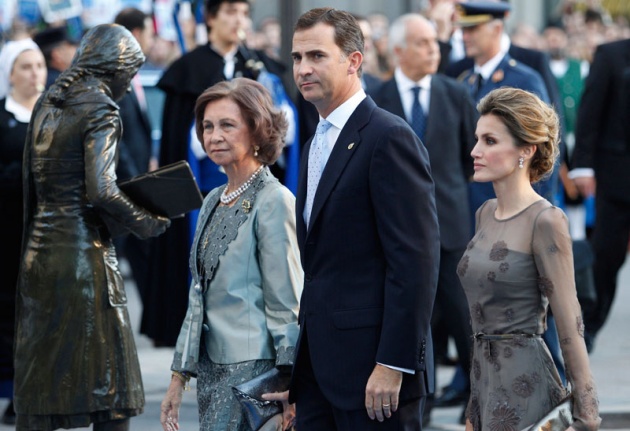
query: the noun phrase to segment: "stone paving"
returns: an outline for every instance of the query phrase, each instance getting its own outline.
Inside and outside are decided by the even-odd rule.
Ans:
[[[620,273],[618,291],[609,320],[597,340],[593,351],[590,357],[592,369],[598,387],[601,413],[603,418],[602,429],[609,430],[630,431],[630,257]],[[139,298],[132,282],[128,282],[129,311],[136,331],[136,341],[142,370],[146,396],[145,412],[131,421],[131,431],[160,431],[159,412],[160,403],[170,380],[169,370],[173,352],[172,348],[154,348],[148,338],[137,333],[141,312]],[[462,407],[433,409],[429,431],[447,430],[460,431],[465,429],[458,422]],[[180,414],[180,431],[198,430],[198,417],[194,379],[191,391],[184,394],[183,405]],[[453,371],[452,367],[438,367],[438,386],[449,382]],[[0,412],[4,411],[8,401],[0,398]],[[0,431],[14,430],[14,426],[0,425]],[[91,429],[85,428],[78,431]]]

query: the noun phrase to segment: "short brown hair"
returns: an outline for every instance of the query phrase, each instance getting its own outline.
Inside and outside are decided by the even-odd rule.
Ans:
[[[272,100],[268,91],[262,84],[248,78],[236,78],[230,81],[222,81],[205,90],[197,99],[195,107],[196,134],[198,139],[203,143],[203,119],[206,107],[209,103],[226,98],[231,100],[237,104],[250,132],[252,140],[259,146],[257,160],[266,165],[271,165],[278,159],[284,147],[288,123],[284,113],[278,109],[274,108]]]
[[[501,119],[514,139],[516,147],[522,147],[534,145],[538,148],[531,161],[529,169],[530,181],[534,183],[546,177],[552,172],[559,153],[559,119],[554,109],[534,94],[520,89],[508,87],[502,87],[491,92],[480,100],[477,109],[481,116],[491,114]]]
[[[311,9],[299,17],[294,28],[294,32],[310,29],[319,23],[323,23],[332,27],[335,29],[335,43],[342,51],[347,56],[356,51],[364,54],[364,39],[362,31],[357,21],[351,13],[344,11],[328,7]],[[358,76],[361,76],[362,68],[362,64],[358,71]]]

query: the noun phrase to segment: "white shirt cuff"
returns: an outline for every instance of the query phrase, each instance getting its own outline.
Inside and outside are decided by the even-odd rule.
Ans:
[[[378,363],[378,364],[391,369],[399,371],[404,373],[411,374],[415,374],[415,370],[403,368],[392,366],[386,364]]]
[[[591,168],[577,168],[570,171],[569,170],[568,177],[571,179],[579,178],[584,177],[594,177],[594,170]]]

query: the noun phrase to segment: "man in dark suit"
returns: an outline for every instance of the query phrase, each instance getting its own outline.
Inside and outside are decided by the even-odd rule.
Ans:
[[[576,143],[573,154],[571,175],[583,197],[596,194],[595,226],[593,233],[595,260],[593,270],[597,294],[596,305],[584,312],[585,338],[588,350],[592,350],[595,337],[605,324],[615,296],[618,272],[626,259],[630,230],[630,122],[630,39],[600,45],[596,50],[579,107],[576,134]]]
[[[319,117],[314,105],[304,100],[301,94],[297,94],[297,105],[299,113],[300,129],[300,143],[306,143],[315,132],[318,123]],[[352,15],[357,21],[362,31],[364,38],[364,58],[369,55],[369,50],[375,51],[372,39],[372,30],[370,22],[363,15],[357,14]],[[367,72],[363,67],[360,79],[362,87],[367,95],[373,96],[380,87],[383,81],[377,76]]]
[[[147,172],[150,168],[152,153],[152,128],[148,114],[146,101],[141,81],[140,73],[132,79],[131,91],[118,102],[123,125],[123,134],[121,139],[119,160],[117,168],[118,180],[123,180]],[[114,22],[127,28],[139,43],[142,50],[145,55],[149,53],[153,44],[154,31],[151,17],[136,8],[130,7],[121,10],[116,16]]]
[[[316,135],[304,148],[296,203],[297,233],[305,279],[299,318],[300,332],[290,390],[291,400],[296,402],[298,430],[421,430],[421,414],[425,396],[433,390],[433,362],[430,320],[436,290],[439,259],[439,235],[433,185],[427,151],[408,124],[400,118],[377,107],[360,86],[363,40],[361,30],[351,14],[330,8],[318,8],[302,14],[295,27],[292,52],[294,79],[303,97],[315,105],[321,118]]]
[[[374,98],[378,106],[406,119],[413,126],[413,108],[415,100],[414,88],[420,87],[419,101],[426,119],[426,131],[416,131],[428,150],[436,191],[436,199],[441,243],[439,277],[434,316],[440,315],[455,342],[460,363],[464,371],[465,382],[462,388],[450,388],[442,395],[452,404],[463,404],[468,402],[471,337],[470,317],[467,300],[456,273],[458,263],[470,238],[471,226],[470,209],[462,202],[468,202],[468,179],[472,174],[472,160],[470,154],[475,144],[474,136],[478,114],[466,87],[453,79],[436,73],[440,59],[440,54],[435,27],[423,16],[416,14],[407,14],[396,19],[390,27],[389,38],[390,51],[396,63],[393,80],[385,82]],[[428,420],[429,412],[425,409],[424,420]]]
[[[119,181],[150,171],[153,145],[152,136],[152,128],[148,115],[146,102],[140,76],[136,75],[132,80],[131,90],[118,102],[123,126],[123,133],[119,147],[119,159],[116,172]],[[129,263],[132,275],[138,289],[143,305],[148,291],[148,270],[151,240],[142,240],[133,235],[127,235],[116,239],[116,249]],[[122,10],[116,15],[114,22],[125,27],[136,39],[145,55],[149,54],[153,43],[154,31],[151,17],[138,9],[130,7]],[[152,163],[157,164],[157,160]]]

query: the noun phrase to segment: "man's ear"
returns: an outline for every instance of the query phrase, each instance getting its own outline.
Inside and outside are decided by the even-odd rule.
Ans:
[[[136,40],[140,40],[140,39],[143,29],[138,27],[131,30],[132,35],[134,36]]]
[[[348,69],[348,74],[356,74],[361,66],[363,59],[363,55],[358,51],[354,51],[354,52],[348,55],[349,64]]]

